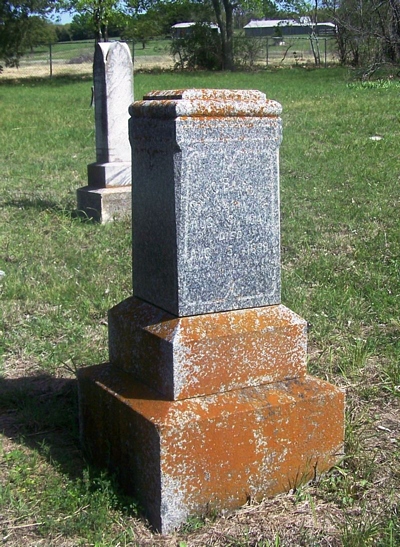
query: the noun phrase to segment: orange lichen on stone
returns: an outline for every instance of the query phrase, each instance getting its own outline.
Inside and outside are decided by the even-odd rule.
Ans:
[[[223,393],[177,401],[167,401],[142,384],[134,381],[130,375],[106,364],[81,370],[79,374],[82,430],[88,448],[99,465],[106,465],[118,473],[124,487],[141,501],[153,526],[163,533],[170,532],[190,515],[202,513],[211,508],[233,508],[245,503],[249,497],[257,499],[291,489],[333,466],[343,450],[343,418],[344,395],[341,390],[321,380],[309,377]]]
[[[148,116],[155,117],[177,117],[181,116],[202,117],[260,117],[279,116],[282,110],[281,105],[275,101],[266,98],[265,94],[256,90],[197,89],[153,91],[144,96],[143,101],[137,101],[131,105],[129,111],[132,117]]]
[[[110,362],[78,371],[82,438],[93,461],[117,473],[122,485],[140,501],[152,525],[162,533],[169,533],[190,517],[214,509],[236,508],[251,498],[258,499],[288,490],[332,467],[342,454],[344,433],[344,394],[339,388],[306,375],[307,323],[280,303],[280,256],[278,148],[281,140],[280,105],[258,91],[188,89],[152,92],[131,106],[130,134],[134,164],[133,191],[133,294],[109,311],[109,338]]]
[[[169,399],[181,399],[284,380],[304,376],[306,369],[307,338],[305,321],[283,305],[279,305],[177,318],[132,296],[109,311],[109,345],[111,362],[159,392]]]
[[[170,90],[155,90],[144,95],[143,100],[178,100],[182,99],[191,100],[199,100],[230,101],[248,101],[261,100],[265,98],[265,94],[258,90],[242,90],[220,89],[198,88]]]

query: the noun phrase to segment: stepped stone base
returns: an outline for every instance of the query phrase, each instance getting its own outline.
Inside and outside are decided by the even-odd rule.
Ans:
[[[79,370],[78,378],[80,395],[81,431],[82,438],[91,459],[100,466],[106,466],[115,473],[128,493],[133,494],[143,506],[152,526],[162,533],[168,533],[181,524],[191,515],[200,514],[213,510],[235,508],[245,503],[249,498],[258,499],[291,489],[334,466],[343,450],[344,395],[341,390],[321,380],[307,376],[297,379],[176,401],[169,401],[143,384],[133,379],[131,375],[107,363]]]
[[[131,216],[131,186],[119,187],[95,188],[91,186],[88,186],[77,189],[77,209],[82,212],[90,218],[101,223],[106,223],[118,219]]]
[[[183,317],[177,317],[136,297],[130,297],[111,309],[108,314],[109,336],[109,360],[170,400],[182,399],[302,377],[306,374],[307,328],[306,321],[283,305],[278,305]]]

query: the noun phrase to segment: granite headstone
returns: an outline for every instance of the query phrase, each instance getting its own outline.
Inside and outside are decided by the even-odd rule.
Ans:
[[[194,90],[153,92],[131,106],[130,134],[134,167],[133,192],[133,275],[135,296],[178,316],[182,316],[278,304],[280,300],[280,244],[278,151],[281,140],[280,105],[257,91]]]
[[[133,272],[134,294],[110,310],[108,317],[110,362],[79,370],[81,435],[96,465],[106,466],[117,475],[123,487],[139,501],[154,529],[169,534],[191,516],[237,508],[252,499],[257,500],[294,488],[335,465],[343,450],[344,392],[326,382],[306,374],[307,322],[280,303],[278,148],[281,140],[280,105],[256,91],[200,90],[153,92],[131,106],[130,134],[133,152]]]

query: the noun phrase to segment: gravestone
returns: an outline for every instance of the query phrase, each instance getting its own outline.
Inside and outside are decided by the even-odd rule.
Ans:
[[[78,210],[83,211],[91,218],[104,223],[119,217],[130,216],[131,212],[131,151],[129,142],[128,127],[129,114],[128,109],[133,100],[133,65],[128,45],[120,42],[109,42],[96,44],[93,69],[94,85],[95,129],[96,145],[96,162],[88,165],[88,186],[78,189],[77,194]]]
[[[79,379],[82,440],[96,463],[117,472],[122,485],[140,501],[153,527],[163,533],[171,532],[190,516],[240,506],[250,499],[258,499],[294,488],[334,465],[343,450],[344,396],[340,389],[306,374],[307,322],[280,303],[279,148],[281,140],[280,105],[256,91],[202,90],[177,90],[151,93],[132,105],[130,128],[133,165],[133,296],[109,310],[109,363],[80,370]]]

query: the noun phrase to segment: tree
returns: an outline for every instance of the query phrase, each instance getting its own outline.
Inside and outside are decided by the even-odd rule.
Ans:
[[[22,55],[30,48],[45,42],[55,41],[54,27],[45,21],[45,16],[55,8],[56,0],[3,0],[0,4],[0,58],[5,61],[6,66],[19,66],[19,61]]]
[[[55,26],[55,30],[57,35],[57,41],[59,42],[63,42],[70,41],[71,39],[70,24],[63,24],[65,25],[60,24],[56,24]]]
[[[190,28],[190,32],[183,37],[173,38],[171,45],[171,52],[175,60],[177,59],[176,66],[178,68],[217,70],[221,70],[221,51],[219,35],[216,31],[207,24],[201,23],[197,23]]]
[[[70,33],[72,40],[78,41],[79,40],[87,40],[95,38],[95,32],[93,19],[91,13],[82,13],[74,15],[74,16],[70,24]]]
[[[234,10],[238,3],[227,0],[212,0],[212,2],[218,26],[220,30],[222,50],[223,68],[229,70],[234,70],[233,38],[234,22],[233,16]]]
[[[325,7],[330,10],[332,20],[336,23],[338,31],[337,36],[340,59],[342,63],[365,67],[364,73],[365,77],[372,74],[381,64],[386,62],[400,64],[400,0],[326,0]]]
[[[142,44],[142,48],[144,49],[148,40],[161,34],[161,24],[158,20],[148,16],[145,14],[141,14],[127,22],[126,28],[122,31],[122,38],[126,40],[133,40],[134,43],[139,42]]]
[[[272,4],[274,4],[273,0],[206,0],[202,1],[198,0],[148,0],[143,3],[139,0],[128,0],[129,4],[132,8],[136,9],[138,14],[141,9],[145,9],[148,14],[150,10],[154,10],[159,14],[169,14],[164,19],[163,28],[169,32],[169,27],[175,23],[192,21],[202,23],[208,23],[212,22],[217,23],[220,31],[220,38],[222,65],[223,69],[234,70],[234,48],[233,41],[234,19],[235,14],[252,11],[256,12],[262,15],[264,9],[270,9]]]
[[[177,23],[186,22],[210,22],[213,16],[213,10],[210,2],[201,2],[197,0],[183,0],[161,1],[145,2],[146,9],[143,3],[138,3],[137,0],[127,0],[127,13],[133,13],[133,21],[141,20],[141,24],[151,24],[156,26],[159,33],[166,35],[170,34],[172,26]],[[156,35],[156,31],[151,34]]]
[[[123,9],[122,0],[59,0],[59,9],[77,12],[78,16],[87,16],[92,22],[92,26],[95,38],[97,42],[108,41],[110,21]]]
[[[247,11],[257,11],[262,13],[263,6],[268,6],[270,8],[271,2],[266,3],[265,0],[245,0],[241,1],[237,0],[210,0],[213,8],[216,21],[220,30],[220,35],[222,51],[222,67],[226,70],[234,70],[234,45],[233,40],[234,32],[234,15],[238,10]]]
[[[35,47],[42,45],[54,44],[57,40],[57,35],[55,25],[38,16],[30,16],[27,21],[26,30],[23,42],[24,49],[32,51]]]

